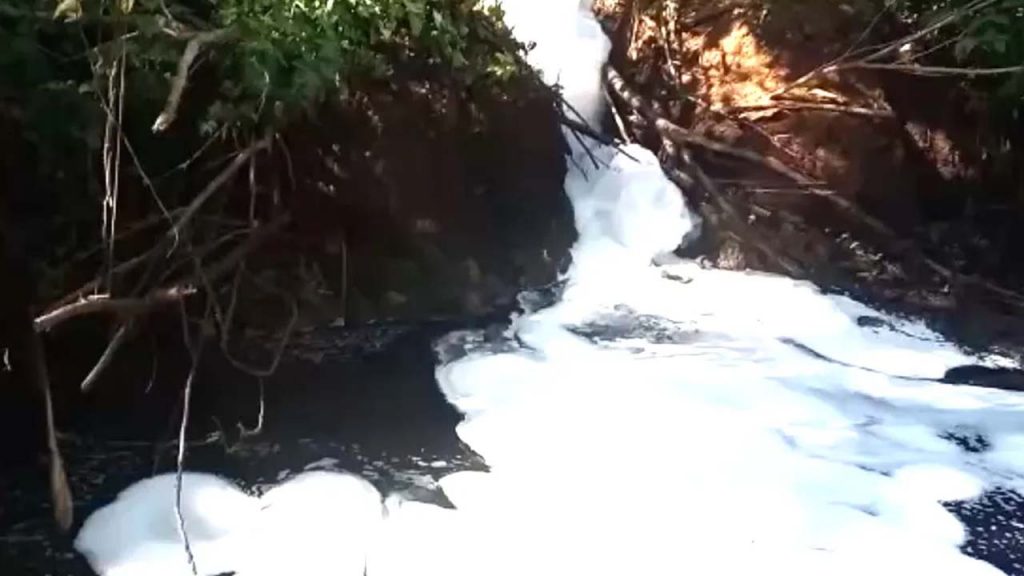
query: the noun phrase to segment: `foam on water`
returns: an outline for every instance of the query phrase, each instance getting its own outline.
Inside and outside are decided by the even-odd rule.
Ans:
[[[821,575],[912,574],[984,576],[1003,572],[961,553],[966,528],[941,503],[973,499],[992,488],[1024,490],[1024,396],[1006,392],[929,382],[957,365],[1006,363],[1005,359],[970,357],[917,322],[891,318],[847,298],[821,294],[814,286],[772,275],[706,270],[686,260],[652,267],[700,226],[650,152],[632,145],[623,153],[591,142],[587,151],[570,137],[573,153],[566,184],[580,234],[562,296],[552,307],[530,310],[513,320],[508,341],[496,342],[468,333],[453,334],[439,343],[438,382],[447,399],[465,415],[457,434],[489,463],[490,472],[459,472],[439,481],[456,510],[389,497],[379,539],[367,542],[336,526],[303,520],[317,508],[298,502],[303,514],[281,515],[277,531],[307,529],[325,533],[306,550],[284,545],[276,552],[286,565],[297,554],[317,559],[303,566],[314,573],[337,573],[321,548],[354,540],[369,549],[369,576],[572,574],[716,575],[753,574]],[[538,44],[531,60],[549,80],[561,82],[573,107],[596,126],[603,110],[599,71],[609,47],[585,0],[505,0],[506,15],[520,38]],[[102,511],[89,520],[118,535],[117,522],[138,518],[120,499],[116,513]],[[950,437],[965,430],[983,439],[984,449],[966,450]],[[216,546],[215,568],[237,550]],[[635,328],[640,318],[657,328],[658,338]],[[147,560],[145,547],[136,547],[134,567]],[[247,501],[225,493],[247,515]],[[345,516],[354,510],[339,504],[334,513]],[[94,562],[104,576],[116,573]]]
[[[449,401],[466,415],[458,435],[489,462],[491,473],[461,473],[440,482],[473,533],[493,536],[485,561],[460,574],[505,574],[525,570],[544,573],[736,574],[740,573],[833,574],[998,574],[1000,570],[961,554],[965,528],[941,503],[972,498],[997,485],[1022,488],[1024,397],[1000,391],[950,386],[932,381],[954,366],[1002,360],[971,358],[918,322],[890,318],[845,297],[824,295],[812,285],[772,275],[706,270],[689,261],[653,268],[652,259],[675,248],[699,224],[649,152],[633,145],[622,153],[591,143],[586,151],[569,137],[574,153],[566,183],[580,233],[565,293],[556,305],[517,317],[512,328],[522,348],[474,343],[462,357],[438,368],[438,380]],[[595,24],[583,5],[566,0],[541,18],[537,2],[504,2],[515,29],[539,46],[534,61],[550,78],[581,83],[565,87],[570,102],[595,122],[602,112],[601,95],[584,66],[605,58],[608,46],[594,39]],[[662,319],[688,338],[659,343],[638,337],[603,341],[583,338],[577,328],[623,306],[633,318],[643,315]],[[957,427],[973,429],[991,441],[991,451],[968,453],[944,436]],[[453,335],[438,348],[451,351],[465,335]],[[577,10],[576,25],[559,22]]]

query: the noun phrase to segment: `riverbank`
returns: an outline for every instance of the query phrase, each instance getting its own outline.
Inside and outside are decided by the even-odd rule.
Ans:
[[[840,3],[670,0],[658,3],[605,0],[594,4],[613,40],[611,67],[621,76],[607,85],[615,98],[617,119],[608,123],[670,158],[678,151],[690,154],[708,176],[708,182],[690,186],[690,195],[710,223],[700,245],[687,254],[704,256],[715,267],[772,271],[809,279],[825,288],[854,295],[897,314],[927,317],[934,328],[980,350],[994,346],[1019,358],[1024,341],[1024,268],[1014,254],[1024,243],[1019,223],[1024,215],[1018,192],[1024,179],[1008,166],[1020,165],[1019,130],[999,121],[991,85],[956,76],[927,78],[907,70],[850,66],[827,72],[822,67],[862,46],[884,45],[914,31],[869,1],[855,6]],[[650,122],[655,116],[679,128],[668,138]],[[641,103],[653,108],[645,119],[636,106]]]

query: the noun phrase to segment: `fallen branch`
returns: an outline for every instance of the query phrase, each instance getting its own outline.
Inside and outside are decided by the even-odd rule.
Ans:
[[[653,108],[647,101],[635,91],[629,85],[617,70],[610,66],[605,66],[605,81],[607,85],[615,95],[619,97],[629,108],[639,113],[642,118],[649,119],[655,115]]]
[[[205,44],[225,41],[234,33],[229,29],[219,29],[197,33],[189,37],[184,51],[178,63],[176,73],[172,81],[165,107],[153,124],[152,131],[158,133],[165,131],[176,119],[182,96],[187,85],[189,72],[195,59]]]
[[[78,288],[62,297],[47,308],[46,314],[51,313],[58,308],[63,307],[87,297],[90,293],[99,290],[102,280],[99,276],[82,285]],[[115,274],[126,272],[143,263],[151,256],[152,250],[124,262],[113,268]]]
[[[195,284],[201,280],[206,283],[215,281],[228,273],[252,251],[274,233],[284,227],[290,220],[290,216],[285,214],[269,224],[255,228],[244,241],[225,256],[206,269],[202,279],[197,273],[176,283],[176,287]],[[131,319],[122,323],[94,367],[82,382],[81,389],[84,393],[90,391],[101,374],[109,365],[116,353],[127,340],[134,324]],[[150,294],[148,298],[160,293],[159,289]],[[175,300],[183,303],[183,298],[179,297]]]
[[[1024,306],[1024,296],[988,281],[975,278],[961,278],[952,270],[940,264],[919,250],[913,247],[910,241],[900,236],[881,220],[865,212],[851,201],[826,189],[815,186],[811,179],[774,158],[764,156],[750,150],[736,148],[694,134],[660,117],[654,123],[665,136],[678,142],[693,144],[717,152],[727,154],[759,164],[791,179],[805,188],[807,192],[824,198],[856,220],[866,225],[889,244],[888,249],[890,253],[905,255],[909,248],[917,259],[952,284],[962,281],[968,281],[1000,296],[1002,300],[1019,307]]]
[[[698,164],[692,160],[687,152],[683,151],[679,156],[694,181],[701,187],[723,215],[731,222],[728,226],[737,238],[749,244],[759,250],[772,260],[791,277],[799,279],[806,276],[794,261],[774,249],[771,243],[761,236],[757,230],[747,225],[729,198],[723,194]],[[670,179],[672,175],[670,170]]]
[[[837,69],[859,69],[888,70],[907,74],[923,76],[964,76],[971,77],[1001,75],[1018,73],[1024,71],[1024,65],[989,68],[974,68],[931,66],[918,65],[914,64],[894,63],[853,62],[833,67]]]
[[[124,317],[134,316],[145,312],[156,306],[177,301],[196,292],[194,288],[185,286],[175,286],[168,288],[156,290],[143,298],[111,298],[106,295],[91,296],[80,301],[62,306],[43,315],[38,317],[33,321],[36,332],[47,332],[57,325],[73,318],[96,313],[111,313]]]
[[[733,106],[726,109],[730,112],[741,114],[747,112],[782,110],[808,110],[830,112],[884,119],[894,118],[895,114],[891,110],[867,108],[858,106],[808,102],[793,102],[787,101],[770,104]]]

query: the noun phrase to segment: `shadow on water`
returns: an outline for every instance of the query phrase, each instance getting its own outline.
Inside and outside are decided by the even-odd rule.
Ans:
[[[466,323],[440,322],[416,325],[383,325],[344,329],[324,329],[297,336],[293,352],[284,358],[277,373],[264,383],[265,414],[263,431],[255,435],[240,433],[239,423],[251,430],[258,423],[260,382],[232,367],[225,359],[209,354],[196,381],[187,464],[187,469],[218,473],[257,493],[299,471],[316,469],[352,471],[363,475],[383,492],[401,491],[409,498],[450,506],[434,482],[455,471],[487,469],[481,459],[459,441],[454,429],[462,417],[447,404],[434,379],[434,339],[458,329],[483,327]],[[4,470],[0,477],[0,575],[37,574],[88,575],[93,573],[71,547],[72,536],[87,516],[137,479],[174,469],[176,445],[168,441],[176,433],[182,366],[166,367],[177,379],[177,391],[157,381],[134,415],[115,415],[101,408],[75,418],[62,442],[76,501],[76,524],[70,536],[57,535],[52,526],[46,483],[36,462]],[[149,385],[144,381],[121,383],[144,389]]]

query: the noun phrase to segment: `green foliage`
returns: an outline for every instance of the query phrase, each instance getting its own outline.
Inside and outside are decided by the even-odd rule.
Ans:
[[[213,112],[215,124],[228,120],[231,114],[260,118],[269,109],[280,115],[314,104],[330,93],[345,93],[353,84],[366,79],[388,79],[397,73],[414,74],[420,69],[443,67],[454,81],[468,85],[481,81],[497,81],[523,71],[514,55],[520,49],[498,23],[497,12],[479,10],[476,0],[226,0],[218,3],[215,26],[236,31],[239,41],[225,54],[222,92],[226,98],[224,107]]]
[[[528,71],[519,55],[522,48],[502,26],[498,8],[482,8],[474,0],[187,0],[20,0],[0,6],[0,40],[6,48],[0,52],[0,88],[17,92],[22,105],[30,104],[42,89],[69,91],[75,100],[96,106],[81,94],[97,95],[120,51],[127,56],[132,105],[154,114],[159,110],[188,39],[198,33],[223,30],[227,39],[202,46],[199,61],[217,77],[216,95],[199,121],[204,132],[281,123],[304,111],[312,110],[328,96],[343,95],[366,81],[416,78],[436,71],[456,84],[499,83]],[[48,29],[51,36],[40,42],[40,27]],[[73,73],[65,63],[69,61],[79,65]],[[93,133],[91,124],[82,131]]]
[[[480,7],[478,0],[0,0],[0,128],[14,134],[15,145],[30,151],[32,164],[18,167],[32,173],[32,187],[46,197],[47,211],[61,218],[46,218],[46,226],[63,226],[77,247],[97,241],[103,183],[101,154],[106,133],[112,72],[123,62],[123,128],[133,152],[121,156],[122,184],[146,191],[139,178],[142,172],[154,178],[153,196],[173,206],[189,193],[189,178],[179,168],[218,134],[224,146],[242,145],[253,135],[279,129],[299,115],[314,112],[331,98],[343,98],[371,84],[429,81],[446,89],[501,89],[509,80],[533,75],[521,59],[522,48],[502,25],[499,9]],[[189,39],[222,31],[215,40],[202,45],[189,71],[181,105],[171,131],[154,134],[150,128],[164,109]],[[53,244],[65,242],[40,229],[40,237]],[[143,211],[151,195],[136,194]]]

